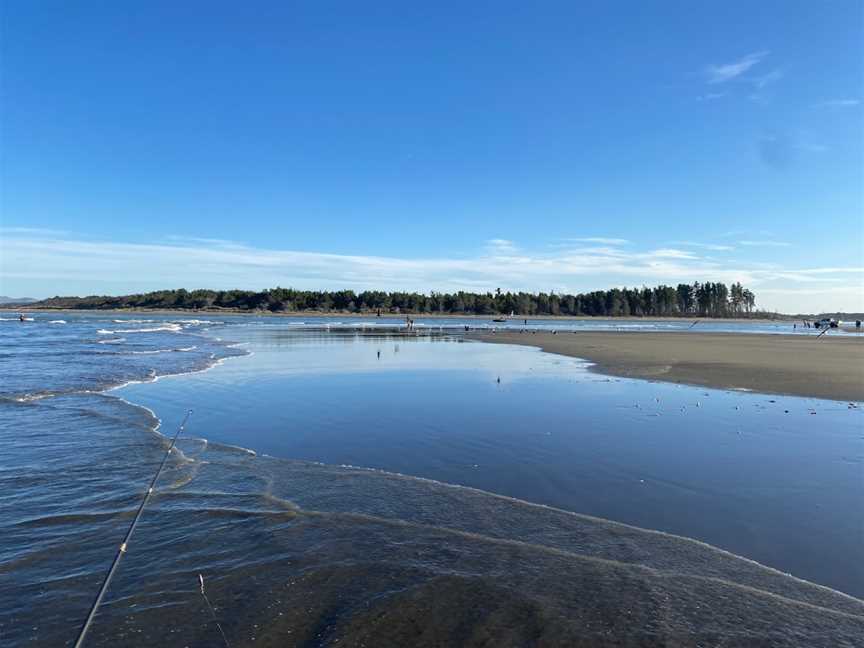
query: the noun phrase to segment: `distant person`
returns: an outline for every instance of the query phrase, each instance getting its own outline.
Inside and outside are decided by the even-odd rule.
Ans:
[[[528,326],[527,325],[527,318],[523,320],[524,325]]]
[[[20,322],[24,322],[25,320],[25,318],[23,314],[19,314],[19,320]]]
[[[856,329],[860,330],[862,323],[860,319],[858,320],[856,320]]]

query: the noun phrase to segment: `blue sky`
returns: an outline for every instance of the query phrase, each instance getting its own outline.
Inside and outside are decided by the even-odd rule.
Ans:
[[[864,6],[859,2],[513,2],[475,3],[219,2],[77,3],[11,0],[2,7],[2,114],[0,118],[0,293],[15,296],[131,292],[168,287],[259,288],[270,287],[445,290],[513,289],[571,291],[678,281],[741,280],[756,292],[760,306],[788,311],[864,308]]]

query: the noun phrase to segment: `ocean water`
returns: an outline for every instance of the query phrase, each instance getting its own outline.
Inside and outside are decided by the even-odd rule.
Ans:
[[[577,319],[526,319],[517,317],[505,318],[504,322],[494,322],[493,316],[467,318],[412,316],[415,328],[422,330],[455,331],[463,330],[466,325],[474,329],[519,330],[525,328],[541,331],[576,331],[695,332],[766,334],[790,334],[810,336],[817,336],[825,330],[803,327],[801,322],[773,321],[661,319],[609,319],[599,318]],[[283,329],[287,328],[372,329],[387,329],[404,325],[405,317],[345,316],[303,316],[286,317],[244,316],[246,322],[238,322],[237,318],[229,316],[223,319],[247,326]],[[838,336],[855,336],[859,334],[854,328],[854,323],[845,322],[843,327],[829,330],[825,335]]]
[[[713,645],[860,645],[864,630],[863,512],[864,421],[859,404],[711,390],[613,378],[590,373],[582,362],[525,348],[462,342],[453,329],[413,338],[352,322],[86,314],[0,322],[0,444],[0,645],[70,645],[165,447],[186,409],[194,410],[186,433],[171,457],[93,628],[88,645],[220,645],[220,634],[200,592],[199,573],[230,645]]]

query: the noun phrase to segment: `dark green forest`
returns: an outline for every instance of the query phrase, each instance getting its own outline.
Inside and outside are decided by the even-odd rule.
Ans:
[[[467,292],[422,294],[409,292],[364,291],[359,293],[350,290],[332,291],[312,291],[278,288],[261,291],[166,290],[122,296],[55,297],[33,304],[38,307],[81,309],[154,309],[227,310],[282,313],[299,312],[322,312],[499,315],[602,316],[684,316],[737,317],[755,314],[755,295],[738,283],[728,286],[722,283],[706,282],[641,288],[617,288],[573,295],[569,294],[510,292],[471,293]]]

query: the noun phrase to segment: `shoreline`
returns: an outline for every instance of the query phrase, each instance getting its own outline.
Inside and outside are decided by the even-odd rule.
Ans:
[[[83,313],[175,315],[243,315],[247,316],[300,318],[305,317],[341,317],[403,320],[408,316],[417,319],[459,319],[469,321],[487,321],[491,323],[501,314],[419,313],[410,312],[400,313],[383,313],[379,316],[374,312],[304,311],[279,312],[224,309],[82,309],[55,307],[29,307],[25,304],[14,307],[0,304],[0,312],[27,313],[50,312]],[[520,315],[506,318],[512,322],[545,320],[564,321],[613,321],[632,322],[647,321],[670,322],[737,322],[760,323],[795,323],[801,319],[793,316],[781,315],[775,318],[753,317],[644,316],[535,315]]]
[[[782,334],[766,335],[743,333],[696,333],[678,334],[643,332],[595,332],[527,333],[498,331],[469,333],[465,339],[491,343],[534,346],[545,352],[584,359],[593,363],[589,370],[600,374],[732,390],[744,390],[770,394],[780,394],[849,402],[864,402],[864,342],[855,337],[816,338]]]

